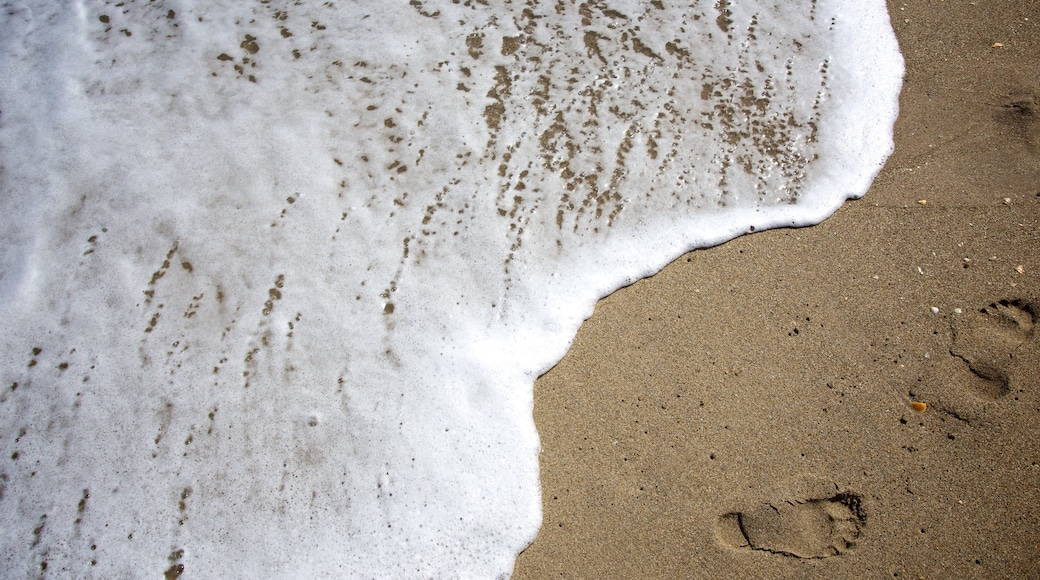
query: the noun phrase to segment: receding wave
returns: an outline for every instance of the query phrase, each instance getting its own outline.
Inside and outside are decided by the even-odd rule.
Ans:
[[[847,199],[862,196],[889,153],[903,66],[883,2],[611,2],[447,0],[301,2],[157,1],[0,2],[0,304],[6,331],[0,339],[0,543],[5,571],[23,577],[45,570],[78,577],[177,576],[431,577],[504,575],[539,528],[538,441],[531,416],[533,380],[559,359],[597,299],[688,251],[761,228],[818,223]]]

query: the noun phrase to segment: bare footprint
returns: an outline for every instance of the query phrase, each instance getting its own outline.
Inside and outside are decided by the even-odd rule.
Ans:
[[[865,523],[860,495],[842,493],[829,498],[789,501],[777,504],[766,504],[748,511],[723,514],[716,523],[716,533],[722,542],[732,547],[766,552],[791,557],[807,559],[824,558],[843,554],[854,545]]]
[[[1010,133],[1021,140],[1031,149],[1035,149],[1040,146],[1040,96],[1025,92],[1013,92],[1002,98],[995,116],[996,120],[1005,128],[1010,129]]]
[[[976,312],[955,320],[953,327],[953,344],[950,350],[951,354],[965,361],[972,373],[981,380],[975,383],[973,390],[981,397],[994,401],[1009,394],[1009,372],[1014,360],[1014,351],[1033,336],[1037,320],[1037,307],[1031,303],[1020,300],[1002,300]]]

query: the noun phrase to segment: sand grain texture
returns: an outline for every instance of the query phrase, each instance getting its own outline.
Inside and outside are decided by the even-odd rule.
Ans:
[[[659,274],[606,297],[579,332],[567,356],[535,386],[535,418],[542,441],[543,525],[539,537],[517,560],[515,578],[925,577],[1040,577],[1040,242],[1040,1],[888,3],[907,67],[894,153],[864,199],[849,203],[818,227],[762,232],[681,257]],[[928,404],[923,414],[910,407],[913,400]]]

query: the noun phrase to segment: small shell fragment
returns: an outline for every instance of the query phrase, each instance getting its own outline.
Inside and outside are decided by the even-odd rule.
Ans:
[[[1004,45],[1002,43],[998,42],[994,42],[991,47],[994,48],[1002,48]]]
[[[1023,265],[1018,265],[1017,267],[1016,265],[1015,271],[1019,273],[1019,274],[1023,274],[1025,273],[1025,269]]]
[[[928,203],[926,199],[918,199],[916,203],[923,206],[928,204],[926,203]]]
[[[914,401],[909,404],[916,412],[921,413],[925,412],[927,408],[927,403]]]

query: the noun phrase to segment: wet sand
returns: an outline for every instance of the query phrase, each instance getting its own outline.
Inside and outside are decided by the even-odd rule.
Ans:
[[[1040,1],[947,1],[888,3],[907,66],[893,155],[868,193],[816,227],[762,232],[683,256],[660,273],[602,299],[563,360],[535,384],[535,419],[542,441],[541,466],[544,519],[539,537],[517,560],[515,578],[682,578],[755,577],[853,578],[1040,577]]]

